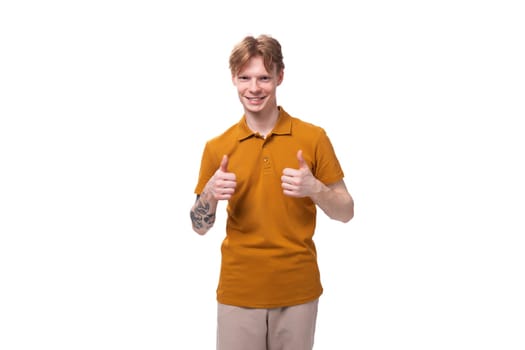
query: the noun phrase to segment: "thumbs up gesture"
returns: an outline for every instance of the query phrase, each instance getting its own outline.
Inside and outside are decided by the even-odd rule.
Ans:
[[[219,200],[226,200],[230,199],[232,195],[235,191],[236,185],[236,174],[227,171],[229,159],[227,155],[224,155],[222,159],[219,167],[212,177],[208,182],[206,186],[207,191],[211,193],[214,199]]]
[[[309,196],[313,194],[318,190],[319,182],[313,175],[302,155],[302,150],[297,151],[297,157],[299,168],[295,169],[293,168],[287,168],[283,169],[282,177],[281,177],[283,192],[287,196],[299,198]]]

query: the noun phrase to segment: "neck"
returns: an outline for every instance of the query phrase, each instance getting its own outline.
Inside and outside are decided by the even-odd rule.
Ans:
[[[269,112],[261,112],[257,113],[245,112],[246,122],[249,128],[254,132],[258,133],[263,136],[268,135],[272,130],[277,122],[279,115],[279,110],[277,107]]]

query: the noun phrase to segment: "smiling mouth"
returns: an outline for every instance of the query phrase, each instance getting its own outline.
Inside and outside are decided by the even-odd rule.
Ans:
[[[264,96],[262,97],[245,97],[250,101],[260,101],[264,100],[265,97]]]

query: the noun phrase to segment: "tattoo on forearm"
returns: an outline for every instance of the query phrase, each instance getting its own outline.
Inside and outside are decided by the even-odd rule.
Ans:
[[[194,210],[190,211],[190,216],[194,227],[199,229],[205,226],[210,227],[214,225],[215,219],[215,213],[209,213],[210,207],[209,203],[201,200],[197,198],[197,204]]]

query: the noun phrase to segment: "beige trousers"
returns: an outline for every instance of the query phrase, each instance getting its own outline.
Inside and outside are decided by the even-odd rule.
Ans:
[[[245,308],[218,303],[217,344],[217,350],[313,350],[318,304],[318,299],[311,302],[294,306],[266,309]]]

